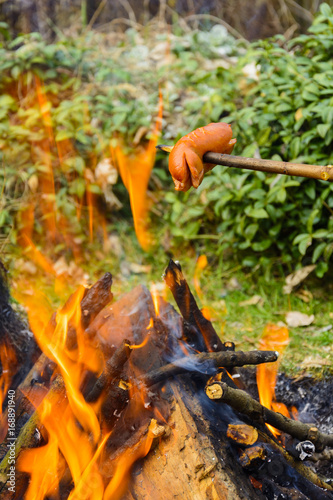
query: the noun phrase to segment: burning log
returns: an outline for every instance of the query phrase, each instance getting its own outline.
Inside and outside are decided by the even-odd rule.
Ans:
[[[323,450],[325,446],[333,447],[333,435],[322,433],[317,428],[299,421],[293,420],[277,412],[270,410],[263,406],[244,391],[232,388],[223,382],[214,381],[213,384],[206,386],[206,393],[209,399],[224,402],[236,410],[246,415],[253,420],[260,423],[267,423],[280,430],[287,433],[301,441],[309,440],[315,445],[317,451]]]
[[[171,260],[164,274],[164,280],[171,291],[182,315],[188,327],[186,333],[186,339],[189,343],[194,342],[198,343],[198,340],[205,341],[199,350],[206,350],[205,347],[210,351],[220,351],[225,349],[214,328],[210,321],[205,318],[198,307],[195,300],[183,275],[180,265]]]
[[[171,262],[165,276],[177,296],[184,319],[171,306],[160,298],[156,300],[145,287],[139,286],[114,303],[98,310],[98,286],[76,295],[54,316],[48,328],[46,341],[60,334],[63,350],[58,350],[56,343],[44,349],[54,357],[52,366],[44,353],[22,385],[22,393],[28,394],[32,402],[25,413],[28,417],[42,399],[40,407],[23,426],[16,442],[18,496],[11,495],[6,485],[9,462],[7,454],[0,465],[1,497],[7,500],[22,498],[27,494],[34,499],[43,484],[43,495],[48,498],[54,490],[54,476],[59,477],[58,499],[64,500],[69,497],[96,498],[91,488],[90,474],[98,488],[98,498],[141,500],[152,498],[171,500],[175,498],[262,498],[238,457],[240,447],[261,445],[266,455],[263,459],[267,477],[261,480],[260,487],[278,495],[290,490],[275,478],[281,463],[284,469],[295,462],[295,481],[287,474],[282,475],[292,484],[299,482],[303,491],[309,479],[319,500],[322,491],[315,484],[328,489],[326,482],[321,482],[315,474],[299,479],[299,473],[304,476],[307,468],[263,432],[252,427],[249,433],[236,415],[227,405],[218,405],[205,396],[204,389],[208,376],[215,375],[209,384],[226,380],[228,385],[236,387],[224,368],[276,361],[278,354],[274,351],[235,352],[232,343],[219,343],[221,351],[215,351],[218,337],[211,324],[203,319],[185,280],[177,266]],[[34,471],[39,459],[43,461],[53,445],[59,457],[59,464],[52,460]],[[64,331],[59,331],[59,325],[66,311],[69,315],[65,318],[74,340],[69,346]],[[80,372],[74,373],[75,385],[67,378],[76,356]],[[111,296],[101,282],[104,293],[101,303],[105,306]],[[92,364],[90,358],[96,355],[97,359],[104,358],[104,366]],[[180,286],[188,299],[180,302]],[[80,354],[80,346],[87,347],[86,358]],[[135,473],[129,485],[130,471],[134,465]],[[291,498],[305,498],[297,491]],[[110,283],[111,275],[106,276],[103,284]],[[74,464],[71,460],[69,448],[73,448]],[[232,426],[235,443],[230,443]],[[28,400],[21,396],[19,406]],[[91,289],[91,303],[86,299]],[[144,457],[139,466],[133,464]],[[75,313],[79,308],[81,316]]]
[[[81,301],[81,323],[84,330],[87,330],[92,322],[101,310],[109,304],[113,300],[113,295],[111,291],[112,281],[112,277],[111,273],[106,273],[92,286],[84,290],[84,295]],[[76,336],[76,330],[74,326],[70,324],[67,334],[67,346],[69,349],[73,349],[77,347]],[[53,323],[55,322],[55,318],[53,318]]]
[[[101,310],[105,308],[113,299],[113,295],[111,291],[112,281],[112,277],[111,273],[107,272],[94,285],[87,289],[81,302],[82,319],[81,319],[84,329],[87,329],[91,323]]]
[[[129,358],[131,354],[130,341],[125,339],[112,356],[107,362],[104,370],[101,376],[97,380],[93,387],[89,392],[85,398],[87,402],[93,402],[98,399],[105,388],[112,385],[113,380],[118,379],[123,369],[125,364]],[[110,393],[107,398],[111,397]]]
[[[25,377],[33,364],[41,353],[28,327],[10,305],[10,297],[6,274],[7,271],[0,260],[0,372],[4,376],[4,372],[6,372],[7,385],[6,390],[11,389],[15,389],[20,381]],[[3,402],[2,395],[0,389],[0,406]],[[2,408],[0,408],[0,416],[2,412]]]

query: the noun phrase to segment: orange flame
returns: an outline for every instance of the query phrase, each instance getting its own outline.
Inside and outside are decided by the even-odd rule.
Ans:
[[[156,146],[162,123],[162,96],[160,91],[158,116],[156,121],[154,130],[148,144],[145,148],[138,149],[135,154],[126,155],[124,151],[124,146],[121,139],[117,139],[117,143],[115,147],[110,144],[111,154],[115,161],[124,184],[129,194],[131,207],[136,235],[141,246],[146,251],[152,246],[152,237],[148,230],[148,214],[149,206],[147,196],[148,183],[155,160]]]
[[[28,500],[41,498],[57,490],[59,481],[68,465],[75,487],[70,498],[79,498],[76,488],[81,489],[92,475],[99,486],[92,492],[83,498],[98,500],[102,499],[104,490],[103,481],[97,467],[97,459],[106,440],[101,438],[101,430],[95,408],[85,401],[80,389],[83,377],[87,370],[99,374],[102,369],[102,360],[95,348],[87,343],[81,324],[81,309],[80,305],[85,290],[82,285],[58,311],[53,321],[46,324],[45,320],[47,308],[45,308],[44,321],[37,317],[34,301],[22,295],[28,310],[29,321],[39,345],[49,358],[56,362],[65,384],[64,390],[51,391],[41,404],[39,411],[40,420],[47,432],[47,444],[40,448],[25,451],[20,457],[19,468],[32,476],[26,498]],[[73,346],[67,347],[69,330],[77,332]],[[80,452],[76,453],[79,442]]]
[[[3,342],[0,347],[0,361],[2,370],[0,378],[0,418],[2,415],[2,406],[5,399],[13,377],[15,374],[17,364],[16,359],[15,351],[5,342]]]
[[[207,258],[205,254],[198,256],[198,258],[196,264],[193,281],[195,289],[199,298],[202,300],[203,296],[202,289],[201,291],[200,281],[203,269],[205,269],[205,268],[208,264]]]
[[[42,500],[47,496],[57,496],[59,492],[59,482],[68,481],[68,488],[73,481],[74,486],[68,498],[72,500],[93,500],[120,499],[126,489],[130,476],[130,471],[135,461],[145,456],[150,450],[154,436],[153,425],[137,444],[130,446],[111,462],[112,476],[107,485],[100,462],[101,455],[110,433],[104,436],[97,417],[101,401],[92,405],[86,402],[80,390],[84,374],[89,370],[99,375],[102,370],[102,362],[99,354],[93,346],[87,343],[81,324],[81,303],[85,288],[81,286],[48,322],[49,310],[47,303],[43,303],[42,298],[36,300],[36,296],[22,293],[19,297],[27,309],[30,323],[38,343],[47,356],[56,363],[61,376],[42,401],[37,411],[42,425],[42,431],[46,444],[36,449],[23,450],[18,461],[18,468],[31,476],[25,500]],[[130,411],[133,415],[145,413],[148,409],[146,388],[138,387],[133,382],[130,386]],[[76,342],[68,346],[70,331],[76,331]],[[139,345],[131,345],[131,349],[144,347],[149,337],[149,331],[146,339]],[[154,325],[150,321],[147,330]]]
[[[156,285],[154,284],[152,284],[150,288],[150,291],[153,302],[156,315],[158,317],[160,313],[159,308],[159,296]]]
[[[290,416],[288,410],[284,404],[276,402],[275,397],[275,389],[278,367],[281,360],[281,356],[285,348],[289,342],[289,333],[287,327],[273,324],[267,324],[260,341],[260,350],[269,350],[278,351],[280,355],[279,359],[276,363],[262,364],[257,366],[257,381],[260,403],[264,406],[280,413],[286,416]],[[266,424],[272,433],[277,437],[281,432],[271,426]]]
[[[28,205],[20,213],[18,237],[18,243],[24,250],[26,255],[42,270],[56,280],[55,289],[67,289],[59,279],[59,274],[66,274],[66,271],[58,272],[54,262],[41,253],[38,249],[34,239],[35,220],[38,216],[38,222],[44,230],[44,247],[48,247],[50,243],[57,243],[61,249],[68,249],[74,256],[76,265],[82,258],[83,252],[78,251],[80,243],[76,237],[78,228],[72,223],[73,217],[57,207],[58,188],[60,185],[58,181],[59,174],[66,178],[68,183],[73,183],[79,176],[73,167],[68,165],[72,165],[78,154],[71,140],[67,139],[57,140],[51,115],[52,103],[48,97],[46,88],[39,77],[35,76],[33,81],[35,93],[33,105],[39,110],[42,138],[31,143],[32,160],[36,166],[37,173],[33,175],[33,182],[28,182],[33,194]],[[93,232],[96,227],[101,228],[105,241],[106,237],[106,225],[104,217],[97,208],[97,197],[94,193],[92,185],[95,181],[94,172],[84,166],[85,189],[81,195],[73,193],[77,218],[79,222],[81,216],[82,208],[86,204],[88,219],[88,224],[90,241],[93,241]],[[84,128],[90,124],[88,109],[84,108]],[[92,167],[98,162],[93,153],[90,158]],[[71,164],[67,162],[74,160]]]
[[[122,497],[126,490],[128,481],[128,475],[134,463],[141,458],[145,457],[149,453],[154,437],[151,427],[155,424],[151,423],[148,429],[147,435],[136,446],[129,448],[122,454],[117,462],[115,472],[111,481],[107,487],[104,494],[103,500],[118,500]]]
[[[52,161],[51,148],[54,144],[54,138],[52,124],[52,120],[50,112],[51,105],[47,99],[45,89],[43,84],[40,80],[38,76],[35,76],[36,88],[38,102],[43,123],[47,137],[47,139],[43,140],[39,147],[35,146],[34,151],[37,157],[37,161],[40,165],[39,172],[39,182],[42,193],[40,200],[40,206],[45,224],[49,234],[54,241],[56,237],[56,216],[55,193],[55,188]]]

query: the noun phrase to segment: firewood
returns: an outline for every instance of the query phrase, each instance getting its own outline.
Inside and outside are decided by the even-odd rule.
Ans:
[[[111,273],[107,272],[93,285],[85,290],[80,306],[81,310],[81,323],[84,330],[87,330],[89,326],[102,309],[103,309],[113,300],[113,295],[111,291],[112,279]],[[66,340],[66,345],[69,350],[77,348],[77,340],[75,328],[70,322],[69,325]],[[52,319],[52,320],[55,325],[55,314]]]
[[[244,424],[229,424],[227,431],[227,437],[231,439],[241,445],[248,445],[246,446],[253,445],[257,441],[258,437],[258,433],[257,429],[251,426]]]
[[[81,321],[84,329],[88,328],[88,327],[101,310],[109,304],[113,300],[113,295],[111,291],[112,281],[112,277],[111,273],[107,272],[104,276],[97,281],[91,288],[88,288],[81,302],[81,306],[82,316]]]
[[[204,317],[197,305],[193,295],[185,279],[179,264],[177,264],[171,259],[167,268],[164,274],[164,280],[171,291],[182,315],[185,321],[193,330],[189,329],[190,344],[193,340],[196,342],[201,339],[201,350],[218,351],[225,350],[225,348],[218,336],[211,322]]]
[[[171,428],[171,432],[160,439],[159,445],[150,452],[142,462],[133,476],[129,491],[125,496],[123,500],[141,500],[153,499],[173,500],[178,497],[185,500],[200,499],[213,499],[240,500],[246,498],[261,498],[250,482],[248,475],[244,473],[236,458],[231,452],[226,436],[210,428],[210,423],[204,408],[197,397],[195,384],[191,382],[190,377],[185,375],[184,380],[174,380],[166,384],[166,390],[170,394],[172,411],[168,423]]]
[[[150,386],[162,381],[172,376],[192,371],[194,372],[198,371],[202,373],[210,373],[212,368],[224,367],[229,368],[247,365],[257,365],[262,363],[273,362],[277,360],[279,354],[275,351],[251,351],[245,352],[239,351],[235,352],[231,351],[222,351],[220,352],[201,353],[184,357],[176,360],[172,363],[167,364],[156,370],[143,375],[140,379],[145,385]]]
[[[328,491],[327,493],[320,491],[320,498],[326,499],[331,499],[332,495],[333,487],[327,479],[323,478],[318,475],[309,467],[301,461],[293,457],[286,449],[265,433],[259,430],[259,436],[261,440],[269,444],[282,454],[285,459],[290,466],[294,469],[303,477],[310,483],[305,486],[305,489],[311,487],[311,483],[323,489]],[[318,496],[318,492],[317,492],[316,499]]]
[[[39,446],[43,440],[42,436],[43,434],[41,430],[38,412],[34,412],[30,418],[22,428],[15,443],[15,462],[16,462],[21,451],[27,448]],[[1,499],[4,492],[8,479],[8,475],[10,468],[10,459],[11,457],[9,450],[2,460],[0,466],[0,493]],[[60,397],[65,396],[65,387],[62,379],[59,375],[53,382],[52,387],[46,397],[51,403],[55,401]],[[15,496],[10,496],[7,498],[15,498]]]
[[[287,433],[301,441],[310,440],[315,446],[317,451],[323,450],[325,446],[333,447],[333,435],[322,433],[315,427],[289,418],[277,412],[270,410],[262,405],[247,393],[241,390],[232,388],[223,382],[215,382],[211,385],[206,385],[206,394],[210,399],[226,403],[237,411],[246,415],[255,421],[261,423],[267,423],[280,430]]]
[[[116,350],[113,355],[106,363],[105,369],[102,374],[97,380],[93,387],[85,398],[87,402],[93,402],[97,400],[101,394],[105,387],[109,386],[114,385],[116,380],[119,380],[120,375],[123,370],[125,364],[129,358],[132,352],[130,348],[130,341],[125,339],[122,343]],[[106,399],[113,398],[112,390],[109,390]]]

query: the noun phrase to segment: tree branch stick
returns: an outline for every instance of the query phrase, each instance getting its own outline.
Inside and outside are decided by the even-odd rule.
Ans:
[[[257,365],[263,363],[272,362],[276,361],[278,357],[278,353],[274,351],[253,351],[245,352],[239,351],[235,352],[231,351],[222,351],[218,352],[203,353],[187,356],[179,359],[173,363],[167,364],[158,369],[144,375],[140,379],[146,386],[150,386],[162,381],[172,376],[193,371],[205,372],[211,367],[224,367],[229,368],[247,365]]]
[[[225,350],[225,348],[218,336],[211,322],[205,318],[200,310],[190,289],[185,279],[179,264],[178,265],[171,259],[165,271],[164,276],[164,281],[170,289],[184,319],[192,328],[193,332],[191,341],[193,340],[196,344],[196,349],[201,350],[218,351]]]
[[[324,166],[316,165],[298,164],[296,163],[273,160],[257,159],[209,152],[204,155],[204,162],[239,168],[278,174],[291,175],[330,181],[333,181],[333,169],[331,165]]]
[[[206,393],[209,398],[213,400],[217,400],[226,403],[237,411],[247,416],[253,420],[260,423],[267,423],[301,441],[310,440],[315,446],[317,451],[321,451],[326,446],[333,447],[333,434],[325,434],[320,432],[316,427],[297,421],[290,419],[279,413],[268,409],[255,400],[244,391],[232,388],[223,382],[216,382],[206,386]]]
[[[103,391],[108,385],[112,385],[112,381],[120,376],[124,366],[130,356],[132,351],[130,348],[130,342],[125,339],[116,350],[109,360],[107,361],[103,372],[97,380],[95,384],[88,394],[85,398],[87,402],[92,402],[96,401]]]
[[[317,475],[311,468],[306,465],[301,461],[295,458],[282,446],[263,432],[259,431],[259,435],[261,439],[275,448],[280,452],[291,467],[298,471],[298,473],[311,482],[321,488],[324,488],[332,492],[333,488],[327,481],[326,483],[326,478],[323,478]]]
[[[332,165],[323,166],[319,165],[312,165],[272,160],[250,158],[225,154],[210,152],[206,152],[203,157],[203,162],[217,165],[221,165],[225,166],[264,172],[269,173],[289,175],[318,179],[333,182],[333,170]],[[170,152],[173,147],[160,145],[156,147],[165,152]]]

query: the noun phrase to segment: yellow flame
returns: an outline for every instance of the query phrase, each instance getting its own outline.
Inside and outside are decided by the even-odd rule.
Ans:
[[[155,284],[152,284],[150,288],[150,291],[153,302],[156,315],[158,317],[160,313],[159,308],[159,295]]]
[[[8,391],[10,387],[11,382],[16,370],[16,358],[15,351],[4,341],[0,346],[0,359],[2,371],[0,378],[0,418],[2,415],[2,406],[5,399]]]
[[[131,448],[129,448],[122,454],[117,462],[115,472],[112,479],[106,489],[104,496],[104,500],[118,500],[122,497],[126,490],[129,478],[129,473],[135,461],[146,456],[150,450],[154,436],[151,430],[151,424],[146,435],[139,443],[139,444]]]
[[[207,257],[203,254],[198,257],[196,264],[193,281],[195,289],[199,298],[202,300],[203,296],[203,294],[201,288],[200,281],[203,269],[208,265]]]
[[[267,324],[260,341],[260,350],[269,350],[278,351],[280,355],[278,362],[267,364],[262,364],[257,366],[257,381],[260,403],[264,406],[284,414],[284,415],[289,416],[288,410],[283,403],[277,403],[275,399],[275,389],[278,367],[281,360],[281,356],[289,341],[289,333],[287,327],[273,324]],[[276,437],[281,433],[278,430],[268,424],[265,424]]]

